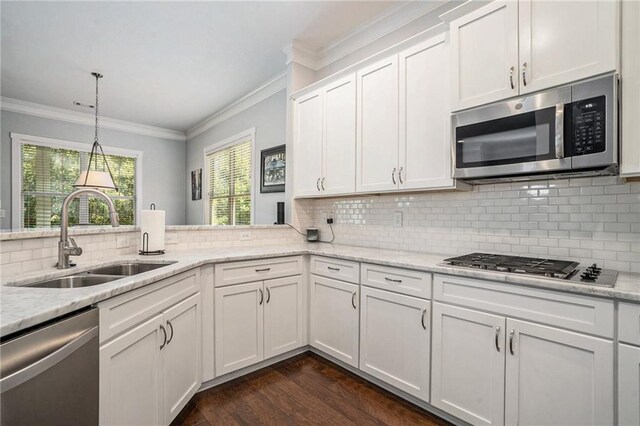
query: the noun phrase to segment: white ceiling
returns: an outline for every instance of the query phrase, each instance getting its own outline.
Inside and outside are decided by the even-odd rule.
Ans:
[[[1,1],[1,94],[6,97],[85,112],[92,111],[73,106],[72,101],[94,104],[94,81],[89,72],[98,71],[105,75],[100,84],[100,111],[103,116],[178,130],[186,130],[285,69],[285,56],[281,49],[295,39],[315,49],[326,46],[352,29],[371,20],[399,1],[380,1],[338,2],[334,1],[234,2],[59,2]]]

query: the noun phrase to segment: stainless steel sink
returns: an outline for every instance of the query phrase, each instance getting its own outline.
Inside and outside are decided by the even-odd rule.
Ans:
[[[46,288],[64,288],[68,289],[92,286],[102,284],[131,276],[154,270],[171,264],[176,262],[154,263],[132,262],[127,262],[99,268],[67,276],[49,280],[26,285],[23,287]]]
[[[94,269],[86,272],[87,274],[92,275],[126,276],[130,276],[154,270],[176,262],[166,263],[137,263],[132,262],[130,263],[125,263]]]
[[[24,287],[51,288],[76,288],[92,286],[102,284],[108,282],[117,280],[123,277],[118,276],[96,275],[73,275],[71,276],[63,277],[27,285]]]

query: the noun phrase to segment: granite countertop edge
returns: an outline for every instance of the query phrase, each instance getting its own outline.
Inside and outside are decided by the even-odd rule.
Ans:
[[[161,256],[148,257],[135,255],[115,257],[109,260],[83,263],[78,257],[80,265],[72,270],[60,270],[54,269],[0,279],[0,338],[130,291],[203,265],[236,261],[251,260],[307,254],[381,265],[508,283],[548,290],[632,302],[640,302],[640,274],[619,273],[615,288],[588,285],[556,279],[453,267],[442,263],[445,255],[430,253],[406,252],[362,247],[306,243],[282,245],[181,251],[170,252]],[[173,262],[162,268],[96,286],[73,289],[54,289],[21,287],[35,282],[83,272],[97,267],[113,265],[124,261],[141,261],[153,263]]]

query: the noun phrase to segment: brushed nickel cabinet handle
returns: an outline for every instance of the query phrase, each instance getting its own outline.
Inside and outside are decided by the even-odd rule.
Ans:
[[[166,330],[163,325],[161,325],[159,326],[163,333],[164,337],[163,342],[160,347],[160,350],[162,350],[165,346],[167,343],[167,334]]]
[[[514,90],[515,88],[513,77],[515,69],[515,68],[513,65],[510,69],[510,73],[509,77],[511,89]]]
[[[511,355],[514,355],[513,343],[514,339],[514,329],[511,329],[509,335],[509,347]]]
[[[402,280],[400,279],[394,279],[387,277],[385,277],[385,280],[392,283],[402,283]]]
[[[325,178],[326,177],[322,177],[321,182],[321,187],[324,192],[325,189],[325,184],[324,186]]]
[[[255,272],[266,272],[270,271],[271,268],[264,268],[260,269],[255,269]]]
[[[523,83],[525,87],[527,86],[526,73],[527,68],[527,64],[528,63],[524,62],[522,68],[522,77]]]
[[[322,191],[320,189],[320,178],[321,180],[320,176],[317,180],[316,185],[318,191]]]
[[[266,288],[267,296],[266,303],[269,303],[270,299],[270,290],[267,286]]]
[[[172,340],[174,336],[174,330],[171,322],[169,321],[166,322],[169,327],[171,332],[171,336],[169,338],[166,343],[168,345]]]
[[[428,329],[427,328],[425,322],[425,316],[427,312],[427,308],[423,309],[421,319],[421,324],[424,330]]]
[[[259,289],[260,296],[259,305],[263,305],[262,304],[264,300],[264,294],[262,290],[263,289]]]
[[[403,184],[404,183],[402,177],[403,167],[400,167],[399,171],[398,172],[398,176],[400,184]]]
[[[499,339],[500,332],[501,328],[500,326],[497,326],[495,332],[495,346],[497,351],[500,352]]]
[[[352,305],[354,309],[357,309],[355,302],[355,298],[357,294],[357,292],[354,292],[352,295]]]
[[[328,265],[327,269],[332,271],[336,271],[336,272],[340,271],[340,268],[337,268],[329,266]]]
[[[396,168],[393,168],[391,178],[392,176],[392,181],[395,186],[396,183],[395,175],[396,171]]]

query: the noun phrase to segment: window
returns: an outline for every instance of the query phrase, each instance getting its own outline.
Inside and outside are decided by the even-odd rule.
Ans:
[[[12,134],[14,153],[14,176],[18,172],[18,179],[14,179],[14,188],[17,200],[14,196],[13,217],[14,228],[47,228],[60,226],[62,202],[66,196],[75,189],[73,185],[80,174],[87,167],[91,144],[81,144],[42,138],[17,136]],[[136,224],[138,165],[142,153],[104,147],[106,158],[119,191],[108,190],[104,192],[114,201],[121,225],[132,225]],[[88,196],[81,196],[71,203],[69,213],[69,225],[105,225],[110,223],[107,205],[103,200]]]
[[[215,225],[247,225],[251,223],[252,213],[252,157],[253,133],[245,133],[242,137],[233,137],[230,143],[223,142],[215,146],[205,150],[205,163],[206,171],[205,178],[208,189],[207,223]]]

